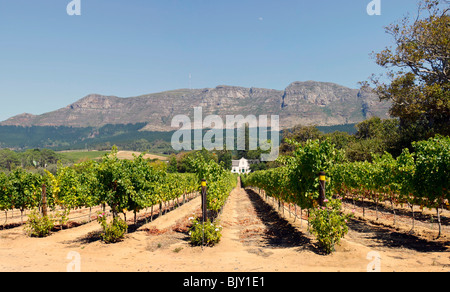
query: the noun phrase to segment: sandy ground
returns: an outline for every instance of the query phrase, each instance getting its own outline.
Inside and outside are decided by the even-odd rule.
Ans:
[[[138,156],[142,153],[141,152],[125,151],[118,151],[117,156],[120,159],[134,159],[133,154],[137,156]],[[144,157],[144,159],[158,159],[163,161],[167,161],[168,159],[168,157],[152,154],[145,154]]]
[[[446,234],[441,240],[430,240],[360,218],[349,221],[350,231],[332,255],[323,255],[318,248],[313,236],[307,233],[307,222],[294,217],[285,212],[284,217],[273,207],[271,199],[267,201],[251,190],[245,190],[237,188],[231,194],[219,218],[223,231],[222,241],[214,247],[203,248],[190,246],[186,232],[186,225],[193,213],[199,213],[201,201],[198,197],[149,223],[130,227],[129,232],[123,241],[115,244],[104,244],[99,238],[99,225],[96,221],[72,228],[55,232],[46,238],[31,238],[26,236],[22,226],[0,231],[0,271],[115,271],[224,272],[313,271],[365,271],[375,269],[383,271],[450,271],[450,243]],[[130,214],[127,219],[133,218]]]

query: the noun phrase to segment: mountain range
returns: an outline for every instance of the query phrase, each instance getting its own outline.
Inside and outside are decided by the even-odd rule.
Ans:
[[[3,126],[21,126],[25,127],[36,126],[92,127],[97,128],[105,125],[132,124],[143,123],[146,125],[140,130],[149,131],[172,131],[171,124],[172,118],[177,115],[186,115],[193,118],[193,107],[203,107],[203,117],[213,114],[223,118],[227,115],[280,115],[280,129],[290,128],[298,124],[307,125],[327,126],[357,123],[373,116],[387,118],[390,102],[380,102],[377,96],[370,91],[349,88],[334,83],[311,81],[305,82],[293,82],[283,90],[279,90],[259,88],[250,88],[222,85],[214,88],[196,89],[181,89],[125,98],[95,94],[91,94],[63,108],[40,115],[34,115],[26,113],[12,117],[0,123]]]

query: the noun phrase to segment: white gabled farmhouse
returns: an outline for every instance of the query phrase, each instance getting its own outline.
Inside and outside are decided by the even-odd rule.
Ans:
[[[258,164],[259,162],[259,160],[248,160],[244,158],[239,159],[241,160],[232,160],[232,173],[236,173],[247,174],[251,172],[250,166],[253,164]]]

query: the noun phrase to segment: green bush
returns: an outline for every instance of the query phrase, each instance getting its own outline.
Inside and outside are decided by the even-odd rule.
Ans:
[[[326,254],[332,253],[335,249],[335,245],[338,244],[348,231],[347,220],[350,216],[344,215],[341,211],[341,200],[331,200],[329,203],[326,199],[327,206],[319,206],[311,210],[310,219],[311,231],[316,237],[320,246]]]
[[[25,230],[29,236],[40,237],[45,237],[49,235],[54,226],[54,223],[52,219],[47,216],[42,216],[40,212],[37,210],[33,210],[28,216],[28,220],[25,227]]]
[[[216,222],[212,223],[209,219],[203,224],[199,219],[195,219],[191,228],[189,232],[191,244],[195,246],[199,246],[203,245],[209,246],[213,246],[220,241],[221,235],[222,227],[216,224]]]
[[[114,217],[112,221],[108,224],[107,221],[105,213],[102,213],[98,215],[97,220],[101,225],[103,230],[103,234],[100,235],[105,243],[114,243],[118,242],[123,239],[123,238],[127,231],[128,227],[127,223],[122,219],[119,217]]]

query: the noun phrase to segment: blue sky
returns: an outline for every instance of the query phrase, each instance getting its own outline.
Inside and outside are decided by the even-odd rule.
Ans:
[[[189,88],[189,73],[192,77],[192,88],[207,88],[225,84],[238,86],[283,89],[292,82],[311,80],[332,82],[355,88],[358,81],[366,80],[370,74],[382,71],[368,55],[393,43],[382,28],[409,13],[416,14],[416,0],[381,0],[381,16],[369,16],[365,10],[371,0],[310,0],[276,0],[81,0],[81,16],[70,16],[65,12],[70,0],[0,0],[0,121],[24,112],[39,114],[66,106],[91,93],[127,97],[180,88]]]

